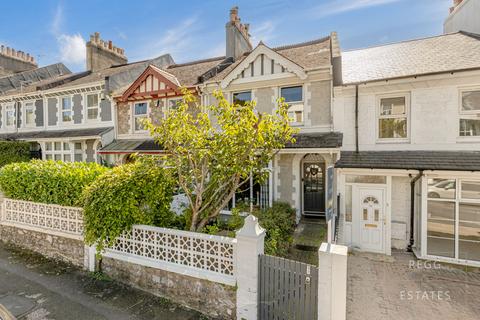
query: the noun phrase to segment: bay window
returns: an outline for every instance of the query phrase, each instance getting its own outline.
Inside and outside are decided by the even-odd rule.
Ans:
[[[442,257],[480,262],[480,181],[467,180],[461,179],[428,179],[427,208],[427,255]]]
[[[480,89],[475,91],[462,91],[461,94],[459,128],[459,136],[464,137],[471,137],[480,136],[480,120],[478,117],[480,114]]]
[[[79,162],[83,161],[83,142],[55,141],[47,141],[43,150],[44,160],[51,160],[69,162],[76,161],[74,162]]]
[[[400,139],[408,139],[408,116],[407,95],[402,96],[388,97],[380,98],[379,101],[378,126],[378,139],[387,139],[391,140]]]
[[[288,116],[290,120],[291,124],[302,124],[304,120],[304,114],[303,91],[303,86],[293,86],[291,87],[284,87],[280,89],[280,95],[289,106],[288,111]]]

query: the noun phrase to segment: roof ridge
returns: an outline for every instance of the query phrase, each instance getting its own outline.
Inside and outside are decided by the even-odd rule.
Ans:
[[[63,65],[67,71],[68,70],[71,74],[72,72],[61,62],[57,62],[52,64],[51,64],[33,69],[27,70],[21,72],[10,74],[5,75],[0,77],[0,79],[8,78],[10,77],[17,76],[33,72],[33,71],[37,71],[37,70],[46,68],[54,66],[58,66]]]
[[[425,37],[412,39],[409,39],[396,42],[392,42],[384,44],[380,44],[361,48],[352,49],[342,50],[342,53],[371,49],[375,48],[382,47],[399,44],[411,42],[420,41],[430,39],[437,38],[454,35],[457,34],[463,34],[463,32],[462,31],[458,31],[456,32],[448,33],[444,34]]]
[[[293,44],[285,45],[274,47],[270,48],[273,50],[282,50],[306,46],[323,42],[329,39],[330,37],[331,36],[327,36],[320,38],[303,42]]]
[[[195,60],[183,63],[169,65],[167,68],[167,69],[172,68],[186,66],[200,63],[216,61],[217,60],[223,60],[227,57],[223,56],[216,56],[218,57],[214,57],[208,58]]]

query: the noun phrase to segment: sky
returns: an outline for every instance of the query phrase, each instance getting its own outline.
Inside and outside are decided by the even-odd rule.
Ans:
[[[239,15],[243,23],[250,23],[253,46],[261,40],[269,46],[278,46],[317,39],[328,35],[333,31],[337,32],[342,50],[360,48],[441,34],[452,0],[234,0],[191,0],[175,1],[153,0],[41,0],[3,1],[0,17],[0,44],[33,54],[41,66],[61,61],[74,72],[85,70],[85,43],[94,32],[100,32],[102,40],[112,40],[117,47],[124,48],[129,61],[134,61],[152,58],[169,52],[177,63],[225,55],[225,24],[229,18],[229,9],[235,5],[239,7]]]

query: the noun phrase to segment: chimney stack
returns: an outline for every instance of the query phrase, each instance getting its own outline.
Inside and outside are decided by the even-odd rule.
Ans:
[[[38,66],[33,56],[29,54],[19,50],[18,51],[12,48],[1,45],[0,48],[0,76],[12,74],[30,70],[38,68]]]
[[[464,1],[462,0],[453,0],[453,5],[454,6],[450,7],[450,13],[451,13]]]
[[[87,70],[92,71],[97,71],[103,69],[108,68],[112,66],[124,64],[128,62],[124,49],[119,48],[113,45],[113,43],[111,40],[107,41],[101,40],[99,32],[95,32],[94,34],[90,36],[90,41],[87,42],[86,47],[87,58],[86,59],[87,66]]]
[[[246,52],[250,51],[253,49],[252,45],[250,41],[250,36],[249,32],[250,24],[242,24],[240,19],[238,15],[238,7],[234,6],[230,11],[230,19],[226,26],[226,56],[231,57],[235,60],[242,56]]]

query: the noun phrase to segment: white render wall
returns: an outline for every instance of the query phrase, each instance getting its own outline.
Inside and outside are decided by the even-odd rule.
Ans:
[[[444,23],[444,33],[449,33],[456,32],[461,30],[476,33],[480,33],[480,20],[479,16],[480,8],[480,0],[463,0],[463,2],[457,7],[453,13],[448,16]]]
[[[394,82],[364,85],[359,86],[359,151],[377,150],[480,150],[480,139],[473,140],[467,137],[459,137],[459,118],[460,90],[468,88],[480,88],[480,73],[471,73],[467,76],[447,75],[425,78],[420,80],[410,79]],[[410,109],[408,123],[410,134],[409,142],[377,142],[377,105],[379,96],[396,93],[401,94],[407,93],[410,97]],[[335,88],[334,107],[334,130],[344,132],[343,150],[355,150],[355,91],[353,86],[349,87]]]
[[[392,248],[401,249],[405,249],[408,244],[410,225],[410,181],[409,177],[392,177],[391,205],[391,242]]]

